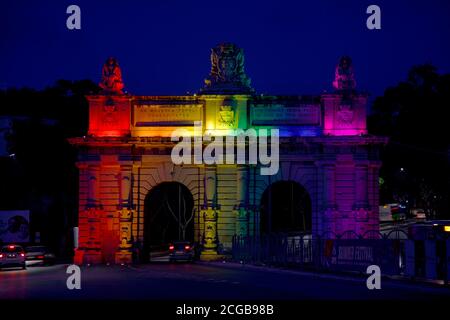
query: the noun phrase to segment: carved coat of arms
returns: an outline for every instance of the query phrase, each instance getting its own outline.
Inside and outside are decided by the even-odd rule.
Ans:
[[[233,128],[235,123],[235,112],[233,107],[231,106],[225,105],[227,106],[221,106],[220,108],[218,121],[220,125],[226,127]]]
[[[337,119],[340,125],[351,125],[353,121],[354,116],[354,112],[352,107],[349,105],[341,105],[337,113]]]
[[[245,73],[244,68],[244,55],[242,49],[231,43],[223,43],[212,49],[211,56],[211,70],[209,75],[205,82],[205,87],[201,90],[206,93],[221,93],[219,91],[237,93],[247,93],[254,92],[250,85],[250,80]]]

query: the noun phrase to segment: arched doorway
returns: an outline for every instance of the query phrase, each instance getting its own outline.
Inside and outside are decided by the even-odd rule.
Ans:
[[[312,226],[312,219],[311,200],[309,195],[305,188],[298,183],[293,181],[279,181],[270,185],[264,192],[261,199],[260,216],[260,226],[261,234],[276,232],[294,233],[299,232],[311,232]]]
[[[151,252],[160,251],[164,248],[171,242],[181,240],[194,241],[194,200],[192,195],[188,188],[182,184],[177,182],[164,182],[151,189],[145,199],[144,206],[144,240],[142,254],[142,261],[148,261]]]

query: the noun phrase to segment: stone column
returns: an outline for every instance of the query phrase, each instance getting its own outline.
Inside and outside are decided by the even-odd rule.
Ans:
[[[131,199],[132,177],[132,171],[131,173],[132,166],[128,165],[122,165],[120,175],[119,173],[120,193],[120,202],[118,206],[119,226],[119,244],[115,256],[115,263],[120,264],[127,264],[132,263],[132,221],[134,213],[132,206]]]
[[[217,186],[216,167],[212,166],[205,167],[204,182],[204,191],[205,189],[204,198],[204,204],[201,211],[204,220],[203,249],[201,253],[201,260],[214,260],[218,259],[217,246],[218,248],[217,229],[217,220],[219,212],[217,201]]]
[[[379,230],[379,213],[378,209],[379,203],[379,171],[381,166],[381,162],[371,160],[368,166],[368,176],[367,197],[369,212],[369,223],[368,225],[371,230]]]
[[[121,199],[119,206],[124,207],[130,208],[131,204],[130,202],[131,198],[130,199],[131,193],[131,181],[132,177],[131,172],[131,166],[122,166],[121,168],[120,181],[120,201]]]
[[[100,205],[99,192],[99,167],[96,165],[90,165],[88,166],[84,166],[82,170],[80,167],[80,175],[85,175],[87,178],[87,208],[97,207]]]
[[[370,228],[367,224],[369,217],[368,189],[368,168],[367,164],[361,163],[357,163],[355,167],[355,201],[353,211],[354,209],[354,215],[357,222],[355,232],[356,232],[362,235]]]
[[[102,259],[101,248],[102,244],[101,225],[101,219],[102,213],[100,209],[94,208],[88,208],[83,214],[80,218],[84,219],[87,226],[85,226],[88,230],[87,235],[87,241],[84,248],[83,259],[82,259],[84,263],[92,264],[96,264],[101,263]]]
[[[216,167],[209,166],[205,168],[204,182],[205,192],[205,198],[206,206],[211,208],[215,206],[217,201],[216,196],[217,188],[217,184]]]
[[[331,231],[332,232],[336,232],[336,221],[338,214],[338,210],[336,200],[336,165],[332,163],[328,163],[323,166],[323,172],[325,201],[325,225],[323,229],[324,233]]]
[[[79,233],[79,245],[75,252],[74,263],[78,264],[91,263],[101,263],[102,258],[101,249],[102,242],[101,225],[102,211],[99,196],[99,169],[98,165],[89,165],[81,163],[83,164],[77,164],[80,171],[80,177],[85,177],[87,190],[85,207],[80,209],[78,221]]]
[[[233,212],[236,218],[235,229],[235,234],[238,236],[244,237],[248,235],[248,219],[249,215],[248,200],[248,167],[242,166],[237,168],[236,195],[236,204]]]
[[[131,253],[132,245],[132,217],[133,211],[127,208],[122,208],[119,212],[119,233],[120,241],[118,249],[115,255],[115,264],[127,264],[132,263],[132,251]]]
[[[363,164],[357,164],[355,168],[355,179],[356,183],[355,188],[355,207],[359,209],[360,208],[368,208],[368,166]]]
[[[336,180],[335,182],[336,169],[335,165],[331,164],[328,164],[324,166],[325,185],[326,195],[326,204],[327,208],[335,208],[336,206]]]

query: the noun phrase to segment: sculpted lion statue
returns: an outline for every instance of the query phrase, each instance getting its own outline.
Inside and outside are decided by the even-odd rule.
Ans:
[[[337,90],[351,90],[356,88],[356,82],[354,78],[354,72],[352,64],[352,59],[347,56],[343,56],[340,60],[338,65],[336,66],[335,75],[335,79],[333,82],[333,87]]]
[[[124,86],[122,79],[121,69],[120,68],[117,59],[113,58],[114,57],[109,57],[103,66],[102,71],[102,79],[99,85],[105,93],[123,94],[123,90]]]

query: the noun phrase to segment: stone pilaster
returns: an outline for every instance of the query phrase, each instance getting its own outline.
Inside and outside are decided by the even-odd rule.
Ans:
[[[209,260],[214,259],[217,254],[218,239],[217,238],[217,219],[218,211],[212,208],[202,209],[201,213],[204,218],[204,237],[203,250],[201,254],[202,260]]]
[[[203,246],[203,249],[200,256],[201,260],[216,260],[220,258],[217,251],[218,246],[217,229],[217,221],[219,212],[219,208],[217,202],[217,178],[216,167],[212,166],[205,167],[204,187],[205,191],[204,195],[205,199],[203,207],[200,213],[203,217],[204,221]]]
[[[236,203],[235,207],[233,211],[235,218],[235,234],[239,236],[244,237],[248,235],[248,221],[249,217],[248,196],[248,168],[243,166],[237,168],[236,176],[237,174],[236,193]]]
[[[325,199],[325,206],[324,211],[325,221],[323,230],[326,234],[326,232],[336,232],[335,227],[339,212],[338,211],[336,199],[336,167],[334,163],[326,163],[323,167],[323,179]]]
[[[367,225],[369,218],[370,213],[370,209],[368,199],[368,168],[367,163],[357,163],[355,166],[355,202],[353,208],[353,214],[355,221],[355,232],[362,235],[368,230]]]
[[[78,167],[80,171],[80,175],[85,177],[87,190],[86,193],[85,206],[81,207],[80,206],[78,228],[79,226],[79,244],[75,251],[74,262],[75,263],[80,265],[86,263],[101,263],[102,259],[102,253],[101,249],[102,245],[102,234],[101,225],[103,214],[99,197],[99,165],[79,165]]]
[[[119,225],[120,243],[117,251],[115,255],[115,263],[120,264],[128,264],[132,262],[132,254],[131,250],[132,246],[132,224],[133,210],[126,208],[122,208],[119,212]]]
[[[102,254],[101,249],[102,245],[101,222],[102,211],[96,208],[91,207],[79,213],[79,247],[75,252],[74,263],[81,265],[85,263],[90,264],[102,263]]]
[[[120,199],[118,215],[119,217],[119,245],[115,254],[115,264],[127,264],[132,263],[132,222],[134,214],[134,211],[132,207],[132,197],[131,193],[132,183],[132,166],[122,164],[120,170],[119,178],[120,188]]]
[[[87,208],[92,208],[101,206],[100,205],[99,193],[100,179],[99,170],[100,170],[98,165],[90,165],[83,170],[85,175],[87,176]]]
[[[122,207],[131,208],[131,192],[132,174],[131,169],[132,171],[132,166],[130,165],[123,165],[122,164],[119,179],[120,177],[120,202],[119,207]]]
[[[249,208],[240,207],[239,209],[235,210],[234,211],[235,216],[236,218],[236,222],[235,227],[236,225],[235,233],[237,236],[244,237],[248,236],[249,232],[249,228],[248,223],[249,225],[249,220],[250,210],[247,209]]]
[[[368,203],[368,168],[367,164],[357,164],[355,167],[355,209],[359,209],[362,208],[367,209],[369,204]]]

